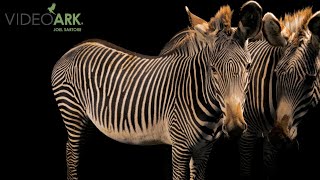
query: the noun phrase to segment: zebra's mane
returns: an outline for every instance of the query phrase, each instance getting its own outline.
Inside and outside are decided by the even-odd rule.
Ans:
[[[280,22],[281,28],[285,37],[294,44],[298,44],[306,35],[306,33],[307,25],[308,21],[312,15],[312,9],[311,7],[307,7],[292,14],[289,13],[284,16],[283,18],[280,18]]]
[[[229,5],[225,5],[227,6],[222,6],[219,11],[215,14],[215,16],[210,19],[209,25],[212,30],[222,30],[224,29],[228,34],[232,30],[231,27],[231,21],[233,12],[230,7]]]
[[[167,53],[171,52],[176,49],[183,48],[187,48],[188,52],[192,54],[197,52],[202,48],[201,45],[205,45],[207,41],[211,39],[210,37],[205,37],[198,32],[192,27],[189,27],[177,33],[164,47],[160,53],[160,55],[169,54]],[[231,20],[233,11],[231,10],[230,6],[226,5],[221,7],[214,17],[211,18],[209,24],[208,22],[209,27],[209,31],[208,34],[209,34],[213,33],[214,35],[218,32],[224,30],[227,35],[231,34],[233,30],[231,27]],[[190,20],[191,26],[196,26],[194,25],[192,20]]]
[[[188,27],[179,32],[173,37],[171,39],[164,47],[161,51],[159,55],[164,55],[174,51],[178,49],[184,49],[190,54],[192,54],[197,52],[202,48],[198,46],[201,44],[204,45],[203,41],[204,42],[205,41],[203,37],[199,37],[200,35],[192,27]]]
[[[309,20],[312,15],[312,9],[311,7],[307,7],[292,14],[286,14],[285,17],[280,19],[280,23],[282,31],[286,31],[283,34],[293,46],[297,46],[301,44],[305,43],[309,40],[308,36],[309,32],[307,30],[307,25]],[[295,66],[296,61],[292,61],[291,59],[287,59],[284,61],[279,62],[275,70],[279,72],[279,73],[288,71],[290,66]],[[315,68],[309,67],[312,69],[305,69],[308,71],[313,72]]]

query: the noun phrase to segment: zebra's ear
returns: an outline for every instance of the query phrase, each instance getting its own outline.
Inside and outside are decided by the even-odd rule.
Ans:
[[[262,8],[257,2],[253,1],[249,1],[243,5],[240,10],[240,20],[238,24],[238,28],[235,35],[242,41],[239,41],[245,43],[246,40],[254,37],[260,32],[262,24]]]
[[[199,32],[204,35],[207,34],[209,29],[208,22],[197,16],[190,12],[187,6],[185,6],[186,11],[188,15],[190,23],[193,28]]]
[[[288,43],[287,42],[286,38],[284,38],[281,32],[282,31],[279,20],[271,13],[269,12],[265,14],[262,20],[263,22],[263,26],[262,31],[264,36],[269,43],[274,46],[284,46]]]
[[[320,11],[317,12],[310,18],[308,23],[308,27],[312,34],[312,43],[314,43],[316,45],[320,45]]]

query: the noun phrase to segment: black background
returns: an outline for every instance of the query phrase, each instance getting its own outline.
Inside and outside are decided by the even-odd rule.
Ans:
[[[127,1],[120,0],[103,2],[98,0],[78,1],[74,0],[68,1],[58,0],[54,1],[18,1],[2,2],[0,7],[1,47],[1,57],[2,121],[2,145],[4,170],[14,177],[21,176],[25,178],[40,179],[66,179],[65,150],[66,132],[51,91],[50,81],[51,71],[55,63],[65,52],[78,43],[89,38],[98,38],[106,40],[129,50],[149,55],[157,55],[165,44],[174,34],[189,25],[184,6],[188,6],[191,12],[207,20],[217,12],[221,5],[229,4],[234,11],[232,25],[237,26],[237,15],[242,4],[247,1],[215,0],[205,0],[199,1],[191,0],[141,1],[143,0]],[[144,147],[121,144],[110,139],[96,131],[89,138],[83,149],[80,166],[80,175],[82,179],[171,179],[171,147],[166,145]],[[287,179],[308,179],[318,175],[319,167],[319,116],[319,108],[310,113],[307,119],[300,126],[299,133],[300,149],[291,149],[285,152],[280,160],[278,176]],[[26,26],[8,25],[5,18],[4,13],[45,13],[52,2],[57,4],[55,12],[81,13],[80,19],[83,23],[82,32],[53,32],[53,26]],[[236,140],[221,139],[216,144],[208,165],[208,179],[217,179],[223,177],[228,180],[239,176],[239,160]],[[318,0],[273,1],[259,0],[264,12],[273,12],[278,18],[286,12],[292,12],[307,6],[313,6],[313,12],[320,9]],[[263,173],[257,162],[254,171],[257,178]]]

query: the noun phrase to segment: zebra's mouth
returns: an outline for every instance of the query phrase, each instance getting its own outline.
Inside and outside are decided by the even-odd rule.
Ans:
[[[247,124],[245,122],[240,125],[238,124],[240,123],[233,123],[236,122],[242,122],[238,120],[237,121],[237,117],[233,117],[233,120],[230,121],[230,117],[229,119],[223,111],[222,111],[221,115],[219,119],[218,123],[216,123],[214,128],[213,129],[214,133],[212,134],[214,138],[214,139],[218,139],[222,134],[226,137],[228,138],[233,137],[237,137],[241,135],[242,133],[246,132],[247,128]],[[228,122],[230,123],[225,123]]]

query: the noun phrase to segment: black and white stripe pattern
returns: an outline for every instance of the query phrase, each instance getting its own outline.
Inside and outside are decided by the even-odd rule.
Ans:
[[[249,50],[253,58],[252,82],[249,86],[244,114],[246,122],[248,123],[248,131],[241,136],[239,147],[240,148],[241,168],[240,172],[244,176],[251,176],[251,166],[254,148],[258,138],[264,138],[263,149],[263,160],[266,170],[272,168],[279,149],[289,142],[290,143],[297,135],[297,126],[301,120],[311,107],[317,105],[319,100],[319,43],[311,40],[312,33],[308,30],[298,28],[294,28],[299,30],[293,41],[289,41],[284,47],[276,47],[269,45],[267,41],[260,41],[249,43]],[[265,34],[269,42],[273,43],[277,41],[281,44],[279,38],[276,33],[272,36],[267,34],[270,30],[264,29]],[[278,21],[271,13],[267,13],[264,28],[268,28],[268,21]],[[309,8],[297,13],[309,14]],[[297,23],[296,20],[291,23]]]
[[[319,104],[320,100],[320,74],[318,71],[318,75],[315,81],[314,91],[313,95],[312,106],[314,107],[319,106],[320,102]],[[320,65],[317,65],[319,66],[318,69],[320,69]],[[320,64],[320,60],[318,60],[319,64]]]
[[[246,49],[246,39],[250,36],[242,31],[236,31],[231,34],[223,29],[210,29],[206,32],[193,27],[179,33],[167,44],[168,48],[162,55],[154,57],[143,55],[128,51],[109,43],[98,40],[90,40],[78,45],[66,53],[56,64],[52,73],[52,85],[54,94],[68,133],[67,150],[67,179],[78,179],[79,149],[86,130],[91,123],[108,137],[124,143],[142,145],[165,144],[172,145],[172,155],[173,179],[199,179],[203,179],[206,165],[213,141],[221,135],[221,128],[225,134],[235,131],[241,132],[246,126],[242,114],[246,88],[249,81],[248,65],[252,61]],[[247,5],[256,8],[260,16],[261,8],[256,2],[247,3]],[[250,26],[245,28],[251,30]]]
[[[240,173],[245,176],[251,175],[251,164],[255,148],[258,138],[265,137],[273,126],[274,122],[276,107],[276,94],[274,90],[276,85],[276,78],[274,73],[273,73],[276,66],[283,53],[283,48],[270,45],[267,41],[258,41],[254,42],[250,42],[248,46],[253,61],[251,70],[252,76],[251,83],[249,84],[247,96],[244,108],[244,116],[249,128],[241,137],[239,142],[240,156]]]

